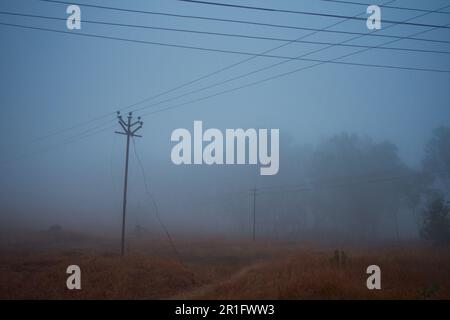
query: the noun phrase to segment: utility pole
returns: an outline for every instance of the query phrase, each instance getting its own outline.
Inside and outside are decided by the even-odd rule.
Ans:
[[[252,236],[254,242],[256,238],[256,200],[257,190],[255,186],[253,189],[251,189],[252,194],[253,198],[253,231]]]
[[[135,137],[143,137],[135,133],[142,128],[143,123],[138,116],[138,121],[132,122],[132,112],[128,112],[127,121],[124,121],[119,111],[117,111],[117,115],[118,121],[122,128],[124,132],[114,131],[118,134],[126,135],[127,138],[126,143],[125,170],[124,182],[123,203],[122,221],[121,244],[121,256],[124,256],[125,238],[125,232],[126,210],[127,196],[128,174],[128,167],[130,138]]]

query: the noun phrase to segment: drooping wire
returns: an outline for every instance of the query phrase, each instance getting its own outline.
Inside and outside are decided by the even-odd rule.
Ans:
[[[154,213],[157,220],[161,227],[164,231],[171,247],[179,263],[185,268],[186,267],[181,258],[181,256],[175,245],[173,239],[170,234],[168,229],[162,220],[159,213],[159,209],[155,199],[150,191],[149,185],[147,179],[146,173],[141,160],[137,151],[136,145],[134,137],[132,137],[133,147],[134,153],[141,171],[144,183],[146,193],[153,205],[154,209]]]

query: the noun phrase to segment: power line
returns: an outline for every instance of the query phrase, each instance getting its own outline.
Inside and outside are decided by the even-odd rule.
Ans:
[[[189,85],[205,79],[224,71],[235,67],[239,65],[247,62],[258,57],[256,56],[253,56],[224,67],[200,77],[168,90],[163,92],[144,99],[127,107],[128,108],[146,101],[152,100],[160,96],[171,92]],[[268,53],[275,50],[286,46],[292,42],[290,42],[275,47],[271,49],[265,51],[262,53]],[[345,21],[346,20],[332,24],[327,27],[322,29],[323,30],[330,28],[339,24]],[[297,39],[298,40],[318,32],[313,32],[308,34]],[[391,3],[396,0],[391,0],[386,3]]]
[[[227,69],[232,68],[239,65],[247,62],[257,57],[258,56],[252,56],[252,57],[239,61],[224,68],[209,74],[202,78],[207,78],[213,75],[221,72]],[[169,100],[173,100],[183,96],[191,94],[191,93],[201,91],[210,87],[225,83],[231,80],[233,80],[236,78],[232,78],[221,83],[217,83],[206,87],[204,87],[198,90],[191,91],[187,93],[180,96],[181,95],[171,99],[167,99],[163,102],[167,102]],[[293,42],[291,42],[284,44],[278,46],[261,53],[265,54],[283,47]],[[327,27],[320,29],[325,30],[340,24],[348,20],[342,20],[344,21],[337,22],[327,26]],[[320,31],[314,31],[296,39],[298,40],[303,39],[307,37],[315,34]],[[394,2],[397,0],[389,0],[384,4],[389,4]],[[156,105],[154,103],[153,105],[144,107],[139,109],[145,109],[149,107]],[[198,79],[199,81],[202,77]],[[160,102],[156,104],[160,104]]]
[[[250,35],[229,33],[225,33],[193,30],[186,29],[172,28],[159,27],[144,25],[129,24],[90,20],[83,20],[83,23],[124,27],[148,29],[153,30],[158,30],[176,32],[189,33],[207,35],[230,37],[239,38],[260,40],[275,41],[294,43],[301,43],[317,45],[329,45],[346,47],[357,48],[373,48],[373,46],[352,44],[338,43],[318,41],[311,41],[295,39],[290,39],[274,37],[267,37]],[[450,54],[450,51],[432,50],[409,48],[387,47],[381,47],[375,49],[411,52],[427,53]],[[5,15],[28,17],[52,20],[66,21],[66,18],[62,18],[38,15],[21,13],[0,11],[0,14]]]
[[[63,146],[69,143],[75,142],[91,135],[90,133],[96,134],[104,131],[113,127],[110,126],[101,130],[97,130],[104,127],[115,120],[112,119],[105,122],[103,122],[92,127],[77,133],[70,137],[55,144],[48,148],[44,148],[40,151],[30,153],[26,153],[18,156],[9,160],[3,161],[6,163],[11,161],[18,160],[29,157],[31,155],[37,154],[58,148],[59,146]],[[81,126],[82,124],[80,123],[65,129],[59,130],[49,134],[33,139],[29,143],[37,142],[46,138],[50,138],[52,136],[59,135],[59,134]],[[99,120],[103,119],[105,117],[97,117],[86,122],[85,123],[86,125]],[[17,149],[24,146],[17,146],[16,150]]]
[[[200,77],[188,82],[168,90],[161,93],[142,100],[138,102],[128,106],[127,107],[122,109],[122,110],[136,105],[142,103],[146,101],[152,100],[158,97],[171,92],[177,90],[194,83],[207,78],[224,71],[232,68],[249,61],[257,57],[258,56],[254,56],[247,58],[236,63],[232,64],[220,69],[206,75]],[[276,47],[263,52],[263,53],[267,53],[280,48],[289,44],[290,43],[286,43]],[[340,23],[337,23],[330,26],[330,27],[338,24]],[[62,33],[66,33],[68,32],[64,32]],[[63,130],[66,131],[67,129]],[[47,30],[50,31],[52,30]],[[89,120],[88,123],[90,122]]]
[[[380,7],[390,9],[394,9],[408,11],[424,12],[429,13],[434,13],[434,11],[425,9],[415,8],[397,6],[385,5],[380,5]],[[336,0],[316,0],[319,1],[333,3],[348,4],[362,6],[367,7],[369,6],[374,4],[372,3],[363,3],[354,1]],[[446,14],[450,14],[450,12],[440,12],[438,13]]]
[[[39,0],[39,1],[52,3],[65,4],[75,4],[82,6],[108,10],[135,13],[166,16],[180,18],[196,19],[210,21],[254,25],[267,27],[289,29],[309,31],[315,31],[329,33],[333,33],[355,35],[365,35],[375,37],[398,38],[404,38],[401,36],[392,35],[372,34],[340,30],[328,30],[324,29],[295,26],[275,24],[233,19],[214,18],[212,17],[190,15],[174,14],[170,13],[139,10],[129,9],[116,7],[79,3],[74,3],[66,1],[46,0]],[[409,38],[410,40],[440,43],[450,43],[450,41],[424,38]]]
[[[138,102],[128,106],[122,110],[150,100],[152,100],[160,96],[171,92],[202,80],[224,71],[235,67],[239,65],[247,62],[258,57],[256,56],[252,56],[250,57],[227,66],[200,77],[163,92],[144,99]],[[268,53],[288,45],[293,41],[286,43],[265,51],[262,53]],[[346,21],[347,20],[342,21],[338,22],[321,29],[319,29],[323,31],[335,26]],[[319,32],[320,31],[315,31],[300,37],[296,40],[299,40]],[[396,0],[391,0],[385,3],[388,4],[393,2]]]
[[[105,130],[100,130],[103,131]],[[91,121],[93,121],[92,119]],[[92,130],[91,128],[90,130]],[[87,137],[86,135],[85,137]],[[289,59],[290,59],[290,58],[289,57]],[[90,136],[90,135],[89,134],[89,136]]]
[[[163,103],[168,102],[193,93],[203,91],[203,90],[211,88],[221,84],[241,78],[250,74],[252,74],[261,71],[261,70],[270,68],[277,65],[281,64],[282,63],[278,63],[278,64],[267,67],[236,77],[217,83],[192,91],[189,92],[181,95],[176,96],[176,97],[164,100],[152,105],[141,108],[134,110],[137,111],[142,110],[147,108],[162,104]],[[317,50],[316,52],[320,51],[321,50]],[[392,2],[394,1],[389,1]]]
[[[286,60],[298,60],[314,62],[340,64],[344,65],[361,66],[380,68],[397,69],[415,71],[424,71],[446,73],[450,73],[450,70],[430,69],[426,68],[404,67],[388,65],[368,64],[360,63],[344,62],[327,60],[311,59],[273,55],[267,55],[235,51],[214,49],[194,47],[190,46],[181,46],[184,48],[205,50],[207,51],[212,50],[215,52],[231,53],[256,56],[285,59]],[[128,41],[142,43],[148,43],[145,41],[113,37],[107,37],[98,35],[81,33],[75,33],[51,29],[34,27],[19,25],[0,23],[0,25],[8,25],[20,27],[61,33],[65,33],[73,35],[104,38],[108,39]],[[268,78],[262,80],[252,84],[237,88],[236,89],[244,88],[252,85],[270,80],[300,71],[299,69],[283,74]],[[185,103],[153,112],[146,115],[151,114],[190,103],[196,102],[218,95],[218,93],[210,96]],[[234,89],[224,91],[223,93],[234,91]],[[151,42],[149,44],[155,44],[157,43]],[[300,69],[310,68],[311,66]],[[170,44],[164,44],[170,46]]]
[[[155,114],[174,109],[179,108],[183,106],[202,101],[225,94],[229,93],[250,87],[272,80],[283,77],[317,66],[319,64],[315,64],[309,66],[303,67],[290,71],[272,76],[253,82],[240,86],[229,89],[222,91],[206,96],[170,106],[143,114],[142,116],[152,115]],[[341,63],[343,64],[359,66],[366,66],[368,65],[353,63]],[[405,67],[400,69],[405,70],[418,71],[414,68],[412,69]],[[372,67],[386,68],[386,66],[369,65]],[[392,67],[392,69],[399,69],[396,67]]]
[[[332,60],[339,60],[352,56],[356,54],[362,53],[371,50],[369,49],[363,49],[352,53],[346,54],[337,58]],[[412,34],[409,36],[414,36],[422,34],[431,31],[438,29],[434,27],[432,28],[427,30],[423,30]],[[410,21],[414,19],[428,15],[430,13],[424,13],[408,19],[405,21]],[[374,47],[376,48],[400,41],[401,40],[394,40],[387,42],[380,45]],[[450,7],[450,5],[447,5],[440,8],[434,11],[439,12],[441,12],[439,11],[444,10]],[[394,25],[390,25],[384,29],[394,27]],[[450,23],[446,25],[446,26],[450,26]]]
[[[124,38],[101,35],[86,33],[75,33],[67,31],[38,27],[27,26],[23,25],[0,22],[0,25],[36,30],[59,33],[95,38],[99,38],[111,40],[115,40],[136,43],[178,48],[185,49],[189,49],[210,52],[231,54],[261,57],[291,60],[298,60],[310,62],[320,62],[336,64],[371,67],[395,69],[415,71],[422,71],[444,73],[450,73],[450,70],[426,68],[404,67],[392,65],[370,64],[345,62],[326,60],[292,57],[277,55],[262,54],[240,51],[219,49],[203,47],[191,46],[157,42]],[[370,48],[376,48],[375,46]]]
[[[247,62],[258,57],[256,56],[253,56],[224,67],[200,77],[194,79],[185,83],[175,87],[163,92],[144,99],[121,109],[122,111],[126,109],[147,101],[153,100],[158,97],[177,90],[192,84],[210,77],[214,75],[230,69]],[[301,37],[300,37],[295,40],[299,40],[314,34],[320,31],[325,31],[330,28],[339,24],[347,20],[343,20],[343,21],[332,24],[326,27],[313,32]],[[45,136],[45,138],[52,136],[59,133],[64,132],[91,122],[92,121],[87,121],[87,122],[65,129],[59,131]],[[290,42],[280,45],[268,50],[267,50],[262,53],[268,53],[288,45],[293,42],[291,40]],[[385,3],[386,5],[393,2],[396,0],[391,0]],[[109,9],[115,9],[114,7]],[[102,117],[106,117],[106,115]],[[41,138],[37,139],[40,140]]]
[[[257,25],[291,29],[313,31],[317,32],[336,33],[356,35],[364,35],[372,37],[378,37],[400,39],[407,39],[417,41],[422,41],[440,43],[450,43],[450,41],[440,40],[435,40],[423,38],[418,38],[389,35],[385,35],[370,33],[362,33],[346,31],[328,30],[325,28],[320,29],[289,26],[253,22],[238,20],[219,19],[215,18],[202,17],[167,14],[163,13],[137,11],[140,13],[157,14],[173,16],[179,17],[194,18],[227,22],[231,22]],[[217,70],[213,72],[190,81],[160,93],[144,99],[130,105],[121,108],[118,110],[124,110],[147,101],[153,100],[158,97],[172,92],[207,78],[224,71],[230,69],[251,59],[250,58]],[[111,115],[111,113],[107,114],[91,120],[63,129],[35,139],[36,140],[41,140],[88,124],[98,119]],[[104,9],[125,11],[138,12],[135,10],[130,10],[118,8],[85,4],[85,6],[95,7]],[[46,2],[62,3],[69,4],[69,2],[59,1],[43,1]],[[382,5],[384,6],[390,3],[389,2]]]
[[[65,140],[44,148],[31,152],[19,155],[19,156],[5,160],[0,163],[2,165],[7,165],[14,162],[32,157],[36,155],[54,150],[76,142],[80,141],[97,134],[110,130],[115,127],[115,123],[114,125],[105,127],[104,126],[100,128],[98,127],[89,129],[85,131],[80,134],[75,135]]]
[[[162,103],[169,102],[176,99],[195,93],[208,89],[233,81],[240,79],[259,72],[267,70],[288,62],[292,60],[285,60],[280,62],[252,71],[218,82],[212,84],[177,96],[173,98],[167,99],[151,105],[139,108],[138,110],[142,110],[158,105]],[[296,57],[299,58],[310,55],[310,54],[319,52],[329,48],[330,47],[325,47],[327,48],[322,48]],[[298,71],[314,67],[324,63],[320,62],[319,63],[303,68],[299,68],[301,69],[296,71]],[[354,55],[363,52],[363,50],[351,53],[350,55]],[[345,42],[354,40],[360,37],[355,37],[350,39],[343,41]],[[331,60],[329,61],[343,58],[349,55],[345,55]],[[428,32],[429,30],[418,32],[421,33]],[[386,28],[394,27],[392,25]],[[395,40],[391,42],[399,41],[400,40]]]
[[[287,62],[285,61],[284,61],[277,64],[254,71],[220,82],[192,91],[186,93],[169,99],[164,100],[152,105],[137,109],[138,110],[140,110],[155,106],[165,102],[168,102],[190,94],[214,87],[218,85],[226,83],[246,76],[275,66]],[[204,98],[200,98],[192,101],[186,102],[189,103],[203,100]],[[184,105],[187,103],[183,103],[175,106],[174,107],[178,107],[179,106]],[[164,110],[168,109],[173,108],[173,107],[169,107],[164,109]],[[318,50],[314,52],[317,52],[322,50],[324,49],[320,49]],[[386,4],[391,3],[395,1],[390,1]],[[212,96],[217,96],[215,95],[212,95],[205,98],[208,98]],[[350,39],[348,40],[353,40],[354,38]],[[332,25],[333,26],[336,24]]]
[[[226,70],[232,68],[249,61],[257,57],[258,56],[252,56],[236,63],[232,64],[201,77],[195,79],[179,86],[171,89],[160,94],[155,95],[152,97],[144,99],[139,102],[134,104],[135,105],[145,101],[146,100],[150,100],[164,94],[178,89],[206,78]],[[262,53],[267,53],[280,48],[287,45],[292,42],[280,45],[268,50],[267,50]],[[321,29],[322,31],[335,26],[346,21],[347,20],[345,20],[338,22]],[[315,31],[299,38],[297,40],[305,38],[318,32],[319,31]],[[386,4],[394,2],[396,0],[389,0]],[[174,98],[175,99],[181,97],[179,96]],[[169,99],[165,101],[173,100],[173,99]],[[192,92],[187,93],[191,94]],[[160,104],[161,102],[156,104]]]
[[[87,121],[78,123],[69,127],[68,127],[54,131],[50,133],[37,137],[29,141],[28,143],[32,143],[40,141],[54,136],[59,135],[68,131],[72,131],[73,130],[87,125],[92,123],[106,118],[113,115],[112,111],[111,113],[101,115]]]
[[[282,77],[308,69],[309,69],[327,62],[320,62],[315,64],[300,68],[273,76],[244,85],[233,88],[213,94],[208,96],[171,106],[148,113],[143,115],[148,115],[157,113],[172,109],[178,108],[191,103],[198,102],[220,95],[236,91],[245,88],[257,85],[264,82]],[[342,56],[338,57],[334,59],[328,60],[330,63],[335,62],[334,60],[340,59],[366,51],[371,49],[366,49],[358,51]],[[411,36],[424,33],[433,30],[433,29],[417,32]],[[409,20],[417,18],[429,14],[425,13],[409,19]],[[273,65],[254,71],[258,72],[261,70],[270,68],[275,65]],[[442,10],[450,7],[450,5],[443,7],[437,10]],[[314,53],[325,49],[327,48],[323,48],[313,52]],[[394,40],[385,44],[391,43],[401,40]],[[285,61],[278,63],[278,65],[285,62]],[[392,25],[386,28],[393,27]],[[353,40],[353,38],[348,40]]]
[[[201,80],[228,69],[247,61],[252,58],[247,59],[234,64],[218,70],[201,77],[188,82],[181,85],[168,90],[161,93],[148,98],[146,98],[138,102],[123,108],[122,110],[139,104],[153,99],[181,88]],[[421,38],[419,38],[415,39],[410,37],[394,37],[393,35],[394,38],[399,39],[406,39],[421,40]],[[313,29],[318,31],[319,32],[325,32],[330,30],[322,29]],[[379,36],[377,35],[372,34],[368,33],[370,34],[360,34],[362,35],[375,36]],[[94,120],[91,120],[85,123],[79,125],[82,125],[88,123],[89,123]],[[78,124],[77,126],[71,127],[64,130],[64,131],[75,127],[78,127]],[[428,39],[422,39],[425,41]],[[333,26],[337,24],[332,25]],[[389,1],[392,2],[394,1]],[[433,41],[435,40],[430,40]]]
[[[352,17],[343,15],[320,13],[318,12],[300,11],[279,9],[262,7],[240,5],[234,4],[214,2],[194,0],[178,0],[176,1],[191,3],[216,6],[226,7],[255,10],[271,12],[291,13],[295,14],[324,17],[344,19],[363,21],[367,20],[366,18]],[[406,25],[410,26],[429,27],[435,28],[450,29],[450,26],[440,25],[425,24],[421,23],[405,22],[389,20],[383,19],[383,23],[392,24]],[[427,13],[435,13],[433,10]]]
[[[280,74],[267,78],[242,86],[235,88],[234,88],[227,90],[214,94],[208,96],[193,100],[183,103],[161,109],[145,114],[146,115],[157,113],[171,109],[177,108],[191,103],[200,101],[223,94],[234,91],[251,86],[270,80],[284,76],[303,70],[313,67],[320,64],[324,63],[326,62],[320,62],[320,63],[310,66],[305,67],[291,71],[286,73]],[[426,30],[418,33],[417,34],[423,33],[428,31],[430,30]],[[360,52],[362,51],[358,51],[349,55],[355,54]],[[339,57],[335,59],[339,59],[343,57]],[[413,17],[416,18],[418,17]]]

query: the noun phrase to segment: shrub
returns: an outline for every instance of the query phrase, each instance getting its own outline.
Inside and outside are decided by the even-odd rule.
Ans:
[[[450,219],[449,215],[450,211],[449,205],[445,203],[443,196],[439,195],[429,202],[423,213],[423,223],[421,231],[421,234],[424,239],[432,241],[436,245],[450,244]]]

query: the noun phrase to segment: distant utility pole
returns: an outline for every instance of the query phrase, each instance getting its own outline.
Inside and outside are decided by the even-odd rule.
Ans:
[[[252,238],[254,242],[256,239],[256,200],[257,190],[255,186],[251,191],[253,199],[253,229]]]
[[[117,111],[117,117],[122,128],[124,132],[115,131],[115,133],[125,135],[127,136],[126,145],[125,171],[124,182],[123,205],[122,227],[121,240],[121,255],[124,256],[125,238],[125,230],[126,208],[127,196],[128,174],[129,147],[131,137],[143,137],[135,133],[142,128],[143,123],[138,116],[138,121],[132,122],[132,112],[128,112],[127,121],[124,121],[119,111]]]

